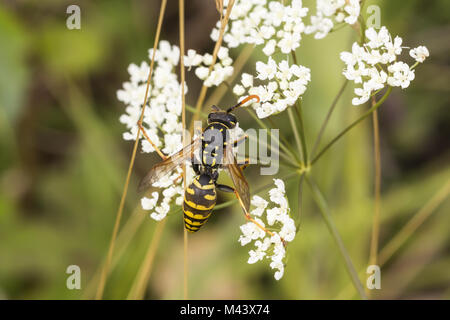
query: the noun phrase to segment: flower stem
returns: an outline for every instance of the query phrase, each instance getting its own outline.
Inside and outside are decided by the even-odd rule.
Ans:
[[[311,152],[311,156],[315,156],[314,155],[320,143],[322,137],[324,133],[326,126],[327,126],[332,114],[346,87],[349,81],[347,80],[346,79],[333,101],[329,109],[325,119],[321,127],[318,135],[314,144]]]
[[[297,147],[302,158],[304,159],[304,157],[302,149],[302,144],[300,141],[300,139],[298,131],[298,127],[295,122],[293,113],[292,112],[291,108],[287,108],[289,118],[292,129],[294,133],[294,136],[296,141]]]
[[[296,154],[294,149],[285,137],[283,133],[280,130],[279,133],[279,137],[280,139],[289,150],[292,155],[296,155]],[[280,128],[280,126],[278,124],[277,126],[275,122],[270,116],[266,118],[272,127],[273,128]],[[298,162],[300,162],[300,160],[297,156],[296,159],[298,159]]]
[[[185,112],[186,114],[185,91],[185,70],[184,63],[185,41],[185,18],[184,20],[185,12],[185,7],[184,0],[179,0],[179,29],[180,51],[180,70],[181,86],[182,108],[183,147],[183,148],[187,146],[186,127],[186,119]],[[183,298],[186,300],[188,297],[188,241],[187,232],[186,228],[183,228],[184,232],[184,266],[183,270],[184,278],[184,282]],[[186,190],[186,165],[184,160],[182,165],[183,173],[183,189]],[[217,54],[216,49],[214,54]]]
[[[284,152],[290,156],[289,160],[294,162],[299,164],[300,160],[296,154],[287,148],[282,141],[278,141],[280,146],[284,151]],[[272,137],[271,132],[271,131],[263,121],[257,117],[257,115],[250,108],[246,108],[246,109],[252,117],[262,128],[266,129],[269,136]],[[282,153],[279,154],[282,155]]]
[[[379,257],[379,265],[381,266],[385,264],[394,254],[409,238],[429,217],[438,207],[440,205],[444,202],[450,194],[450,181],[447,181],[441,189],[418,211],[398,233],[388,242],[380,252]]]
[[[333,238],[345,263],[345,266],[350,276],[354,286],[357,291],[362,299],[367,299],[366,295],[355,268],[339,234],[330,214],[328,206],[325,199],[316,184],[306,175],[306,180],[313,194],[313,197],[320,210],[320,211],[329,231]]]
[[[221,13],[220,20],[221,24],[219,32],[219,36],[216,42],[213,52],[213,57],[212,62],[209,69],[208,75],[210,74],[215,64],[217,57],[219,49],[220,49],[225,31],[225,27],[227,26],[229,19],[235,0],[230,0],[228,4],[227,9],[225,16]],[[192,127],[194,122],[197,120],[205,99],[208,87],[203,84],[198,98],[196,104],[196,111],[191,119],[191,123],[190,127]]]
[[[382,104],[387,98],[391,92],[393,88],[389,86],[386,92],[382,98],[372,107],[369,110],[347,127],[322,149],[316,157],[311,161],[311,165],[315,163],[329,148],[343,136],[351,129],[354,127],[371,114],[382,105]]]
[[[296,112],[299,122],[299,127],[301,143],[301,149],[298,150],[302,153],[302,155],[304,164],[308,165],[308,155],[306,142],[304,129],[302,113],[301,106],[301,98],[300,98],[296,100],[295,108]],[[291,53],[293,60],[296,65],[298,65],[298,61],[297,59],[296,52],[295,51],[291,51]]]
[[[225,208],[230,206],[236,202],[238,201],[235,197],[234,199],[224,202],[215,206],[214,209],[216,210]],[[271,181],[271,182],[259,188],[252,192],[252,194],[256,194],[272,186],[273,185],[273,181]],[[297,176],[298,173],[296,172],[291,172],[291,173],[279,179],[285,181],[292,178],[293,177]]]
[[[379,138],[378,115],[376,110],[372,113],[373,121],[373,128],[374,150],[375,179],[374,192],[374,211],[371,242],[370,251],[369,264],[373,265],[377,264],[378,243],[380,222],[380,197],[381,175],[380,143]],[[373,104],[375,102],[373,99]]]
[[[303,160],[306,165],[308,164],[308,154],[305,136],[305,132],[303,122],[302,109],[301,105],[301,101],[299,98],[296,103],[295,108],[299,121],[299,126],[300,136],[302,148]]]

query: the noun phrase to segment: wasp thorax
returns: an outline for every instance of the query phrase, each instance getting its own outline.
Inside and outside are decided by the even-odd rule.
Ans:
[[[230,113],[226,113],[225,111],[219,111],[217,112],[213,112],[208,115],[208,124],[210,124],[214,122],[218,122],[223,124],[227,126],[230,130],[236,126],[237,121],[236,116]]]

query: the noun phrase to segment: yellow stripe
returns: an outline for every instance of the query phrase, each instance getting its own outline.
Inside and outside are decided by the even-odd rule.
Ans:
[[[201,226],[196,227],[198,226],[190,226],[186,224],[185,223],[185,227],[191,229],[189,230],[194,230],[195,231],[199,230]]]
[[[191,233],[193,233],[199,230],[199,228],[192,228],[192,229],[188,226],[185,225],[186,230]]]
[[[214,184],[211,184],[202,186],[197,179],[194,179],[193,182],[195,186],[203,190],[212,189],[216,188],[215,187]]]
[[[186,190],[189,194],[194,195],[195,193],[195,191],[191,188],[187,187]]]
[[[228,129],[230,128],[225,124],[221,122],[215,121],[213,122],[211,122],[210,125],[214,124],[218,124],[224,126]],[[234,124],[234,122],[230,121],[230,123]]]
[[[191,221],[190,219],[186,218],[184,218],[184,221],[188,223],[193,226],[202,226],[206,221],[201,222]]]
[[[215,203],[214,203],[209,207],[208,207],[198,204],[193,203],[193,202],[186,199],[185,200],[186,204],[187,204],[191,207],[195,209],[203,211],[210,210],[215,206]]]
[[[213,195],[208,194],[203,197],[207,200],[214,200],[216,199],[216,195],[215,194]]]
[[[211,214],[210,212],[207,216],[205,216],[199,214],[195,214],[187,210],[185,210],[184,213],[191,218],[202,220],[204,220],[208,219]]]

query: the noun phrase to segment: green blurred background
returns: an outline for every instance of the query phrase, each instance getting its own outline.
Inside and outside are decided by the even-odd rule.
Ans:
[[[123,127],[118,120],[125,107],[116,98],[116,92],[128,78],[127,65],[147,60],[147,49],[153,46],[160,1],[66,1],[56,0],[26,1],[2,0],[0,7],[0,299],[69,299],[92,298],[96,287],[96,273],[107,251],[132,149],[132,143],[122,140]],[[382,198],[380,246],[384,247],[420,209],[441,190],[450,178],[449,144],[450,128],[449,96],[450,2],[446,0],[428,0],[368,1],[382,6],[381,22],[393,33],[403,37],[405,46],[427,45],[432,57],[417,68],[416,79],[406,91],[396,89],[380,110],[382,169]],[[238,206],[217,211],[202,231],[189,237],[189,298],[282,299],[314,299],[357,298],[340,256],[306,186],[303,197],[300,231],[288,251],[289,258],[284,278],[276,282],[267,263],[247,264],[248,249],[237,242],[244,219]],[[373,212],[373,159],[372,126],[370,119],[357,127],[320,160],[311,172],[327,199],[337,226],[356,267],[365,283]],[[450,201],[445,198],[382,268],[382,289],[373,293],[373,298],[450,298]],[[339,52],[349,49],[356,36],[350,28],[344,28],[322,40],[305,37],[298,52],[301,63],[312,69],[312,79],[303,101],[307,139],[310,149],[329,106],[344,80]],[[158,157],[138,154],[125,207],[117,250],[121,255],[106,285],[105,298],[126,298],[152,237],[156,223],[141,210],[136,185]],[[145,297],[152,299],[183,298],[183,229],[181,217],[171,215],[164,230]],[[186,46],[201,52],[212,51],[214,44],[208,34],[218,18],[213,0],[186,1]],[[351,106],[352,89],[349,85],[335,112],[322,142],[328,141],[365,109]],[[169,1],[162,30],[162,38],[178,45],[178,1]],[[82,290],[68,290],[66,268],[73,263],[81,268]],[[68,30],[66,9],[72,3],[81,7],[81,30]],[[298,178],[286,181],[292,213],[298,215]],[[271,181],[272,177],[260,177],[258,168],[248,168],[246,174],[252,188]],[[189,73],[187,103],[194,104],[201,84]],[[255,126],[246,112],[238,111],[242,128]],[[253,72],[255,59],[261,56],[256,52],[244,70]],[[217,104],[224,106],[232,104],[236,98],[230,95]],[[274,118],[277,124],[289,123],[285,113]],[[294,142],[290,128],[282,126],[283,133]],[[240,53],[238,48],[231,53],[234,58]],[[232,199],[223,195],[219,201]],[[312,1],[304,1],[310,9]],[[286,175],[282,168],[278,177]]]

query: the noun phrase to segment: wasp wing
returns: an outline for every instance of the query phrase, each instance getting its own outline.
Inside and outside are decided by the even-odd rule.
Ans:
[[[201,139],[199,138],[178,152],[152,167],[152,168],[141,181],[138,188],[138,192],[142,192],[148,188],[154,183],[174,170],[178,166],[182,164],[186,160],[190,160],[194,155],[194,151],[200,147],[201,143]]]
[[[250,196],[248,183],[245,178],[243,174],[242,170],[238,165],[235,157],[234,156],[232,147],[226,147],[225,150],[225,162],[224,167],[228,172],[233,182],[235,188],[238,194],[241,199],[246,211],[249,212],[250,206]]]

